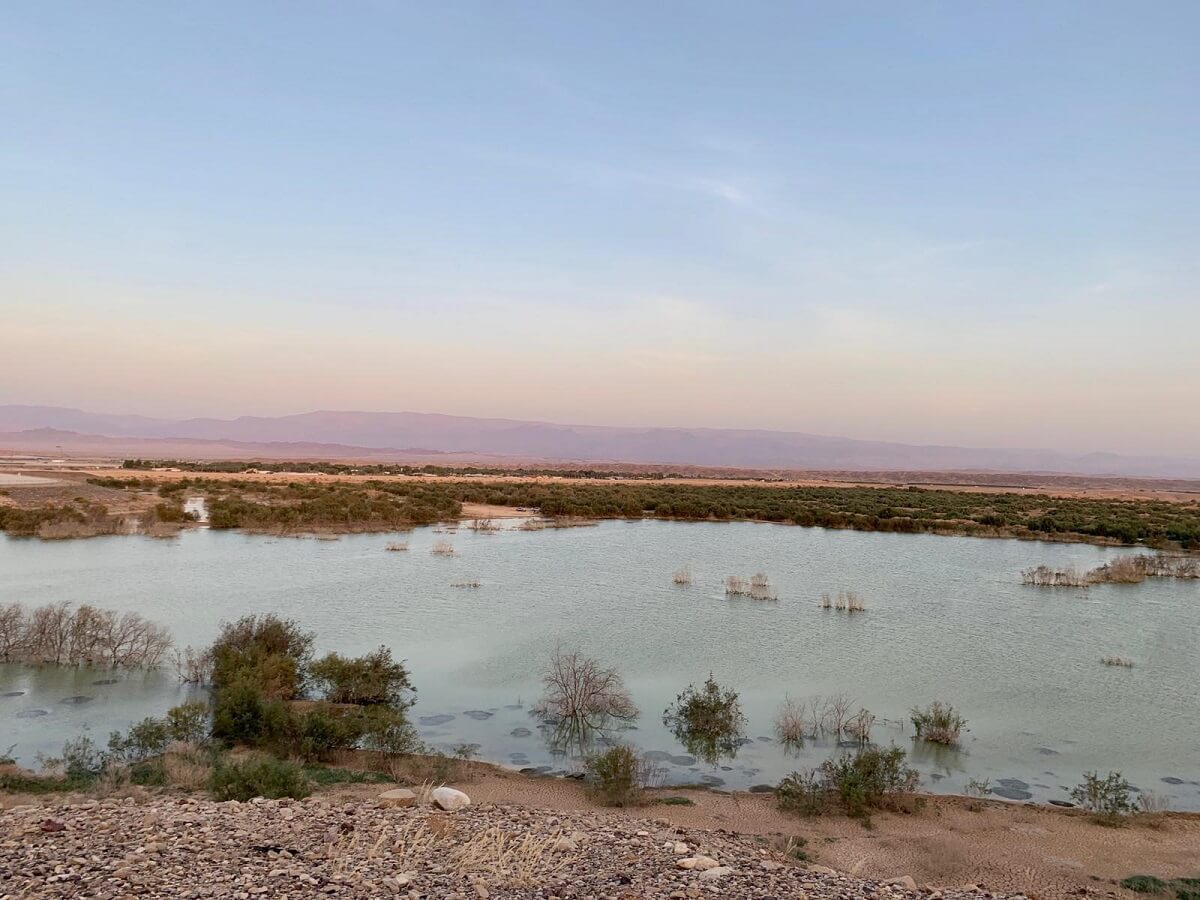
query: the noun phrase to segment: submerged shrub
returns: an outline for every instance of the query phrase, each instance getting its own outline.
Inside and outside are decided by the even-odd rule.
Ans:
[[[744,736],[745,718],[741,710],[738,694],[731,689],[722,688],[711,675],[699,689],[691,684],[678,695],[674,703],[664,711],[663,722],[690,752],[713,765],[723,756],[734,756]]]
[[[410,681],[409,672],[402,661],[394,661],[388,648],[381,645],[377,650],[356,658],[344,657],[336,653],[330,653],[310,666],[310,673],[314,684],[329,702],[364,705],[410,706],[413,701],[409,695],[415,690]]]
[[[950,704],[935,701],[923,710],[915,707],[911,710],[911,719],[918,738],[935,743],[954,746],[959,743],[961,733],[967,722]]]
[[[236,800],[245,802],[256,797],[276,799],[285,797],[299,799],[306,797],[311,793],[311,787],[301,768],[293,763],[267,756],[259,756],[237,761],[220,760],[213,770],[209,782],[209,788],[214,798],[219,801]]]
[[[543,717],[568,723],[568,729],[584,733],[602,728],[612,720],[628,720],[636,718],[639,713],[617,669],[606,667],[596,659],[577,651],[564,651],[560,646],[555,651],[542,677],[544,692],[534,712]]]

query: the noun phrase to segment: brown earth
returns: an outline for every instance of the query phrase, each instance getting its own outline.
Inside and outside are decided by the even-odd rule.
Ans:
[[[476,802],[520,805],[562,812],[598,814],[618,819],[654,818],[684,829],[720,830],[745,835],[778,835],[802,837],[811,861],[867,879],[887,879],[910,874],[919,885],[960,886],[973,883],[992,891],[1025,893],[1032,897],[1059,898],[1095,891],[1137,896],[1115,885],[1130,874],[1152,874],[1165,878],[1200,876],[1200,814],[1174,813],[1138,820],[1124,827],[1102,826],[1084,813],[1045,806],[942,796],[924,796],[922,807],[911,814],[884,812],[873,814],[871,829],[841,815],[803,818],[779,811],[772,795],[663,788],[654,796],[686,796],[694,806],[654,805],[616,810],[596,805],[577,781],[558,778],[534,778],[476,763],[475,774],[460,785]],[[365,799],[385,789],[377,784],[339,787],[335,795]]]

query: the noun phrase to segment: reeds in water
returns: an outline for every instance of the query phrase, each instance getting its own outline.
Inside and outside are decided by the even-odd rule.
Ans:
[[[494,534],[500,531],[500,526],[494,519],[488,518],[474,519],[468,528],[477,533],[490,534]]]
[[[821,608],[852,613],[865,611],[865,604],[854,591],[839,591],[835,598],[828,593],[822,593]]]
[[[687,586],[692,584],[692,575],[689,567],[685,566],[673,572],[672,580],[674,584],[681,586]]]
[[[1103,657],[1101,661],[1105,666],[1115,667],[1130,668],[1134,668],[1134,662],[1132,659],[1115,656]]]
[[[481,582],[477,580],[459,580],[451,583],[451,587],[469,589],[475,589],[481,587]]]
[[[1061,587],[1085,587],[1090,584],[1089,575],[1073,567],[1060,570],[1056,570],[1044,565],[1039,566],[1021,571],[1022,583],[1026,585]]]
[[[433,546],[431,552],[433,555],[444,556],[455,556],[456,552],[453,544],[447,541],[437,541]]]
[[[386,551],[397,552],[407,551],[409,548],[408,542],[390,542],[385,546]]]
[[[725,583],[725,594],[731,596],[744,596],[757,600],[777,600],[777,596],[769,582],[768,576],[762,573],[757,573],[748,579],[738,576],[727,576]]]

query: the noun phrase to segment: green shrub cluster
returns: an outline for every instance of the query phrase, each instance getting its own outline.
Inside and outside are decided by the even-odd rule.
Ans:
[[[211,735],[225,743],[255,747],[313,762],[328,758],[337,751],[364,748],[393,755],[412,752],[418,745],[416,733],[406,716],[413,690],[406,667],[384,647],[357,659],[332,653],[314,662],[312,651],[313,636],[292,621],[265,615],[246,617],[225,625],[212,647],[214,708]],[[322,701],[297,703],[312,686],[324,692]]]
[[[286,798],[305,798],[311,793],[311,786],[303,770],[295,763],[264,755],[237,760],[220,759],[214,768],[209,783],[209,789],[215,799],[222,801],[234,800],[244,802],[260,796],[271,799]]]
[[[286,530],[335,526],[352,530],[375,530],[427,523],[458,515],[464,502],[535,508],[549,516],[616,517],[651,517],[694,520],[760,520],[809,526],[904,533],[940,532],[1027,537],[1043,536],[1200,548],[1200,502],[1179,503],[1165,501],[1051,497],[1043,494],[992,493],[891,487],[781,487],[758,484],[685,484],[649,477],[635,482],[590,482],[386,481],[272,484],[235,479],[220,481],[184,479],[168,484],[208,494],[212,526]],[[346,473],[364,471],[370,467],[348,467]],[[297,464],[277,464],[292,471]]]
[[[623,807],[638,805],[644,802],[645,792],[653,772],[652,766],[633,747],[626,745],[616,745],[604,751],[590,755],[585,760],[585,771],[589,781],[589,792],[594,799],[606,806]]]
[[[701,687],[690,685],[678,695],[674,703],[663,712],[663,724],[670,729],[689,752],[713,765],[722,758],[734,756],[744,737],[745,718],[742,712],[738,695],[735,691],[720,686],[711,675]]]
[[[832,809],[838,809],[853,817],[867,819],[871,811],[886,808],[901,795],[915,791],[919,783],[919,776],[915,769],[908,766],[905,752],[896,746],[886,749],[868,747],[853,755],[845,755],[825,761],[818,769],[793,773],[785,778],[776,789],[777,802],[782,809],[806,815],[816,815]]]

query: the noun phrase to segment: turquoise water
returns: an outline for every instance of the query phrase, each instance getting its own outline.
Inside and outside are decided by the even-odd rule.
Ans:
[[[316,632],[318,649],[357,653],[385,643],[409,662],[420,697],[414,712],[428,741],[447,747],[476,742],[480,758],[515,766],[569,770],[577,764],[551,751],[527,710],[540,694],[538,674],[557,643],[581,649],[620,669],[642,712],[635,728],[619,736],[657,754],[670,781],[707,781],[737,788],[776,781],[793,768],[815,764],[837,748],[811,745],[797,757],[770,739],[775,711],[783,698],[846,693],[880,717],[873,739],[909,747],[930,791],[958,791],[971,779],[1006,779],[1036,799],[1063,798],[1085,769],[1119,769],[1141,789],[1168,795],[1174,808],[1200,810],[1200,583],[1167,580],[1075,590],[1022,587],[1018,572],[1032,565],[1094,567],[1120,551],[1083,545],[832,531],[747,523],[612,522],[576,529],[443,534],[425,528],[405,535],[357,535],[324,542],[195,529],[169,541],[127,536],[56,542],[0,538],[0,601],[34,605],[63,600],[137,612],[171,627],[179,645],[208,643],[222,621],[255,611],[284,613]],[[97,738],[181,701],[186,693],[170,672],[112,673],[1,666],[0,696],[0,752],[11,743],[22,762],[59,749],[63,740],[86,727]],[[739,691],[749,723],[747,745],[717,767],[691,763],[661,722],[661,712],[687,683],[700,683],[710,674]],[[912,743],[907,710],[937,698],[953,702],[969,721],[962,751],[935,754]],[[724,577],[766,572],[779,598],[775,603],[725,598]],[[857,591],[868,611],[853,616],[819,608],[821,594]],[[1106,668],[1098,660],[1109,655],[1132,657],[1134,669]],[[453,541],[457,555],[443,558],[429,552],[438,540]],[[676,587],[671,573],[687,564],[694,584]],[[409,541],[408,553],[383,550],[396,539]],[[479,589],[451,588],[451,581],[480,580]]]

